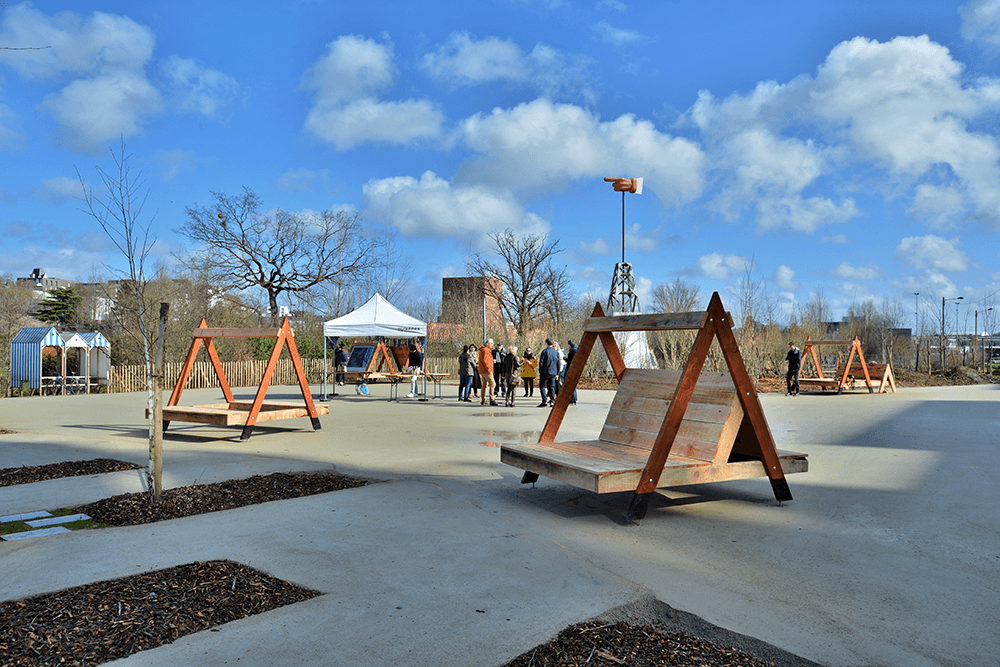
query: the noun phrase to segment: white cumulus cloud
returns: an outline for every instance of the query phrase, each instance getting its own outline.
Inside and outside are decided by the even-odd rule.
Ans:
[[[775,285],[785,291],[794,292],[801,288],[802,284],[795,280],[795,271],[786,265],[782,264],[775,271],[772,278]]]
[[[644,176],[645,187],[666,203],[688,202],[700,195],[703,187],[704,156],[696,142],[659,132],[651,122],[626,115],[611,121],[602,121],[590,111],[576,105],[558,104],[539,98],[508,110],[496,109],[490,114],[476,114],[461,123],[458,133],[460,139],[480,156],[462,165],[456,173],[456,182],[488,184],[538,194],[563,187],[567,181],[582,178],[598,178],[610,175]]]
[[[549,98],[557,98],[581,96],[589,102],[595,101],[595,95],[590,87],[587,70],[592,61],[582,56],[568,55],[554,48],[539,43],[528,53],[514,42],[491,36],[478,40],[465,31],[451,34],[448,42],[433,52],[424,55],[422,65],[431,77],[452,87],[473,86],[503,81],[534,87]]]
[[[972,0],[958,9],[962,20],[962,34],[965,39],[972,41],[980,41],[995,49],[1000,49],[1000,0]]]
[[[884,43],[860,37],[835,45],[814,76],[802,75],[785,84],[761,82],[753,91],[718,100],[705,91],[683,118],[698,128],[706,144],[710,173],[719,182],[719,194],[712,205],[731,220],[748,208],[755,212],[759,231],[783,227],[808,233],[823,225],[848,220],[860,214],[852,199],[812,194],[808,190],[823,187],[831,179],[855,169],[869,174],[878,188],[890,182],[900,195],[914,197],[913,214],[923,216],[933,225],[940,224],[940,210],[928,209],[930,186],[954,199],[959,194],[968,217],[1000,228],[1000,147],[995,137],[969,128],[996,111],[1000,99],[1000,81],[984,76],[970,82],[963,75],[963,67],[944,46],[923,37],[898,37]],[[802,127],[814,128],[809,139],[802,138]]]
[[[317,137],[332,144],[339,150],[346,150],[369,141],[406,144],[414,140],[440,137],[444,116],[436,104],[428,100],[383,101],[374,95],[391,87],[395,77],[392,45],[353,35],[345,35],[328,44],[328,51],[303,75],[303,88],[316,91],[314,103],[307,116],[305,127]]]
[[[843,262],[833,270],[834,276],[844,280],[860,280],[869,281],[876,280],[881,277],[881,269],[875,265],[871,265],[864,267],[855,267],[846,262]]]
[[[163,65],[163,69],[177,97],[177,104],[181,110],[197,112],[209,117],[215,117],[220,108],[228,104],[236,97],[239,87],[235,79],[217,70],[202,67],[196,61],[171,55]]]
[[[405,236],[441,237],[452,236],[465,237],[509,228],[515,232],[548,233],[550,228],[548,223],[536,215],[526,211],[514,197],[482,186],[455,186],[428,170],[418,179],[408,176],[371,180],[363,186],[364,212],[365,219],[389,223]]]
[[[77,77],[60,91],[47,97],[41,107],[51,112],[60,125],[59,134],[64,144],[75,150],[92,152],[104,141],[121,136],[130,137],[140,132],[144,121],[162,109],[161,95],[147,78],[145,68],[152,57],[155,40],[152,30],[125,17],[97,11],[87,17],[66,10],[51,17],[33,8],[29,2],[9,8],[0,38],[0,43],[11,46],[45,44],[52,48],[27,51],[0,51],[0,60],[25,78]]]
[[[903,238],[895,253],[896,258],[913,267],[944,272],[966,271],[969,267],[970,260],[967,254],[958,248],[962,243],[959,238],[946,239],[933,235]]]
[[[699,258],[694,266],[686,270],[687,274],[705,277],[718,280],[726,280],[732,275],[738,275],[754,269],[754,263],[746,257],[733,254],[710,253]]]

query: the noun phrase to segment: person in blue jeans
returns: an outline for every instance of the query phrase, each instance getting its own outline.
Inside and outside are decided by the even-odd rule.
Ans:
[[[459,375],[460,379],[458,401],[471,402],[469,395],[471,391],[475,362],[469,352],[469,346],[464,344],[462,352],[459,356]]]
[[[541,397],[541,402],[537,407],[548,407],[554,405],[555,393],[555,380],[559,372],[559,356],[551,339],[547,337],[546,341],[546,348],[540,353],[538,366],[539,380],[539,386]]]

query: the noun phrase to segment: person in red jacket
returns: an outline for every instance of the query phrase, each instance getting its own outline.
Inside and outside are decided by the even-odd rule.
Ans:
[[[496,383],[494,377],[494,364],[493,353],[494,343],[493,339],[488,339],[486,343],[478,349],[478,357],[477,370],[480,376],[482,385],[481,397],[481,405],[486,405],[487,396],[491,405],[496,407],[497,403],[494,398]]]

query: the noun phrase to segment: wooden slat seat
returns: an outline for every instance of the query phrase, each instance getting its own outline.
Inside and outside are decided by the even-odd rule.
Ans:
[[[501,448],[502,462],[598,493],[629,491],[637,488],[681,375],[681,371],[637,369],[626,369],[598,440],[506,445]],[[659,480],[659,486],[670,486],[753,477],[767,477],[762,461],[733,451],[744,415],[731,377],[724,373],[701,373]],[[790,452],[778,452],[784,473],[807,471],[806,457]]]
[[[168,406],[163,408],[163,417],[165,421],[181,421],[223,426],[246,425],[253,403],[249,401],[235,401],[231,403],[224,403],[195,406]],[[310,417],[309,409],[304,403],[284,402],[266,402],[261,405],[256,422]],[[329,407],[325,405],[315,405],[315,409],[318,415],[329,414]]]

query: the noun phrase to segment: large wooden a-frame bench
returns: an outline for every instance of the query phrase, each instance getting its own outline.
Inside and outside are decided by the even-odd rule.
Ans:
[[[504,445],[500,451],[501,461],[526,471],[521,482],[535,482],[540,474],[597,493],[635,491],[626,518],[640,521],[647,511],[649,494],[659,487],[715,482],[755,477],[768,477],[778,501],[792,500],[784,474],[808,471],[806,455],[777,450],[734,338],[729,319],[716,292],[706,312],[605,317],[599,304],[595,307],[555,405],[537,444]],[[599,437],[595,440],[555,442],[555,437],[590,352],[599,337],[620,384]],[[684,371],[626,368],[612,331],[665,329],[700,329]],[[700,372],[714,338],[718,338],[730,373]]]
[[[598,439],[540,444],[504,445],[501,451],[502,462],[597,493],[632,491],[637,488],[681,375],[681,371],[633,369],[626,369]],[[746,433],[739,437],[744,414],[729,373],[701,373],[658,482],[659,487],[684,485],[768,476],[759,453]],[[777,451],[783,473],[805,472],[808,466],[805,456],[791,452]]]

